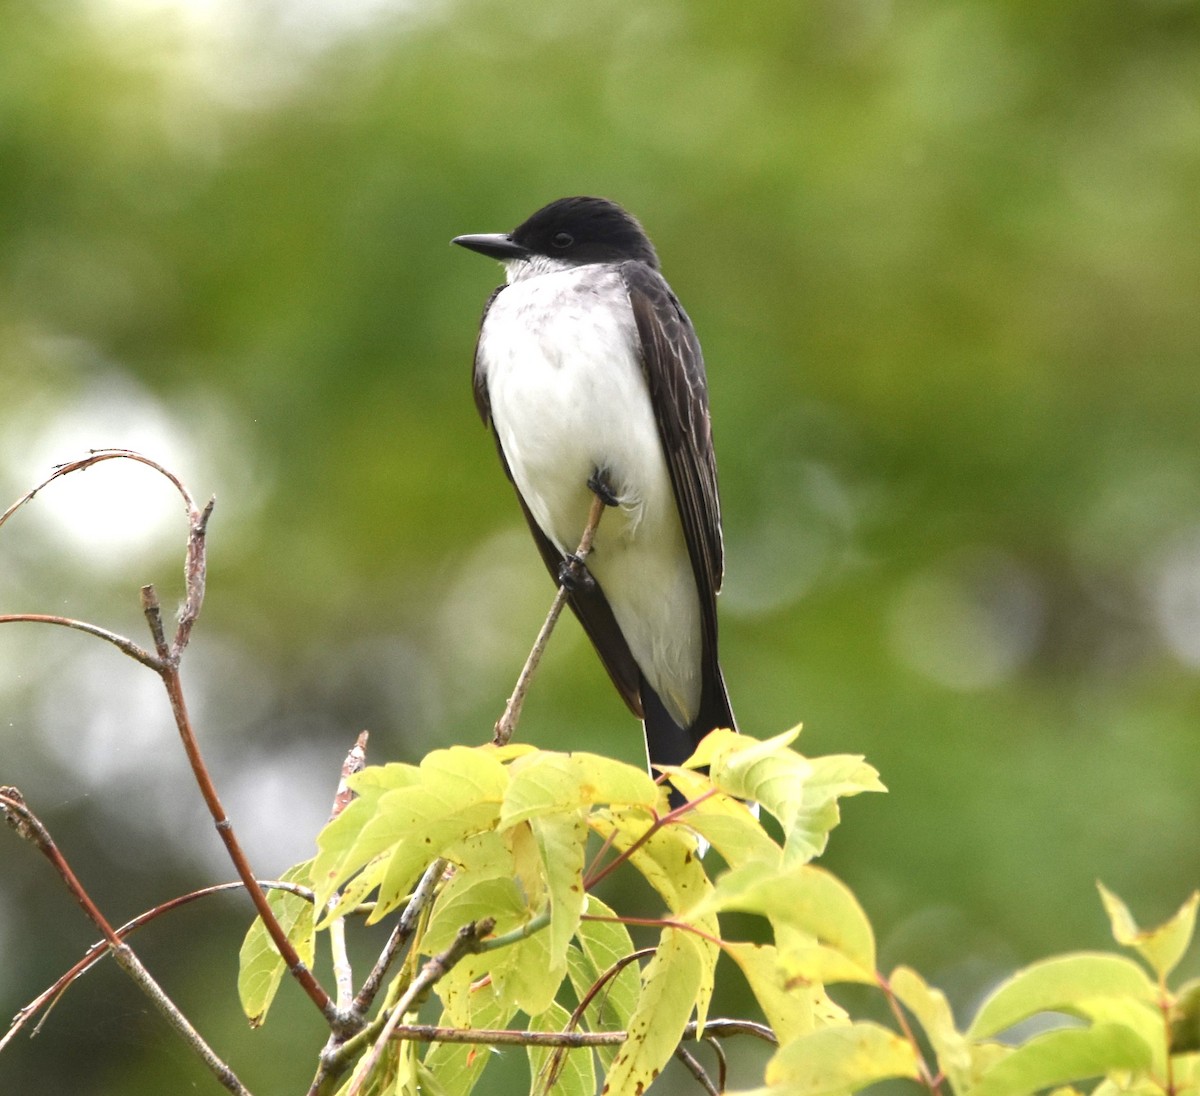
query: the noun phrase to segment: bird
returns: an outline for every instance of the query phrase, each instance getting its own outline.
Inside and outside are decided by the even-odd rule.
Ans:
[[[549,202],[508,233],[459,235],[451,243],[501,262],[507,279],[486,302],[474,353],[473,387],[476,407],[494,442],[540,553],[627,706],[643,723],[648,765],[680,765],[712,729],[737,728],[718,657],[717,595],[723,582],[724,554],[719,495],[704,360],[693,324],[661,272],[657,252],[638,220],[612,200],[578,195]],[[596,496],[606,504],[585,562],[574,557]]]

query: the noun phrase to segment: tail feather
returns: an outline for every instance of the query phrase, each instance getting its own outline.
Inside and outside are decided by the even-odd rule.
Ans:
[[[650,765],[680,765],[689,758],[701,740],[711,731],[717,728],[737,729],[723,679],[718,668],[704,691],[699,713],[690,726],[684,727],[675,722],[654,690],[643,677],[641,685],[641,695],[647,752]],[[683,802],[673,792],[672,797],[673,806]]]

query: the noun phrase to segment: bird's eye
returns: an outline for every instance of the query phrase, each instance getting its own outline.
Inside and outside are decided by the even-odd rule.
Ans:
[[[557,248],[564,249],[571,246],[574,242],[574,237],[570,234],[566,232],[558,232],[552,239],[553,245]]]

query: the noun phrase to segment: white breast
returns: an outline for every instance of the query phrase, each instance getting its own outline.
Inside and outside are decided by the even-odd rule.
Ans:
[[[588,567],[606,595],[636,661],[675,719],[686,727],[697,714],[700,688],[700,614],[695,582],[643,373],[635,351],[638,336],[622,279],[614,268],[582,267],[523,279],[505,288],[490,308],[481,334],[480,361],[485,374],[493,424],[517,487],[538,524],[562,553],[576,549],[592,502],[587,482],[597,468],[606,471],[620,506],[604,511]]]

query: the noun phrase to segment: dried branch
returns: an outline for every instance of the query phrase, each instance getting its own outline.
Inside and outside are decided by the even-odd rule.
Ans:
[[[87,622],[59,616],[46,614],[21,613],[19,614],[0,614],[0,624],[21,622],[40,623],[65,627],[77,630],[104,640],[116,646],[125,654],[151,669],[159,671],[158,660],[133,641],[96,625]]]
[[[152,977],[129,946],[122,940],[100,912],[58,848],[44,825],[26,804],[20,792],[16,788],[0,787],[0,810],[6,822],[25,840],[31,843],[47,858],[85,913],[101,932],[115,960],[150,999],[172,1027],[193,1050],[222,1085],[237,1096],[251,1096],[233,1071],[208,1045],[183,1014]]]
[[[333,964],[336,993],[336,1003],[339,1013],[346,1015],[354,1005],[353,975],[345,940],[345,917],[338,916],[329,925],[330,946]],[[349,786],[349,778],[366,766],[366,749],[369,733],[364,730],[359,735],[355,744],[348,753],[343,763],[329,821],[335,820],[356,796]],[[330,909],[337,904],[336,896],[330,899]]]
[[[364,982],[354,1001],[353,1014],[362,1017],[369,1010],[382,984],[383,980],[399,952],[407,943],[416,929],[420,916],[433,900],[437,886],[441,881],[447,869],[446,861],[439,859],[430,864],[423,875],[374,967]]]
[[[142,605],[155,646],[156,658],[129,640],[92,625],[57,617],[26,615],[0,618],[0,623],[10,620],[32,620],[76,628],[115,644],[122,651],[155,671],[163,681],[181,739],[199,789],[235,868],[287,967],[335,1030],[345,1027],[346,1020],[299,956],[272,912],[226,815],[201,754],[186,705],[179,673],[180,661],[202,607],[206,582],[206,533],[216,500],[199,507],[178,476],[157,462],[133,450],[117,448],[91,451],[87,457],[57,466],[52,475],[21,497],[0,518],[0,526],[50,483],[73,472],[82,471],[109,459],[125,459],[146,465],[169,481],[183,500],[190,523],[185,559],[185,597],[174,639],[167,643],[158,596],[153,584],[141,588]]]
[[[502,715],[495,725],[493,739],[495,745],[505,745],[510,741],[519,720],[524,701],[534,673],[543,655],[551,634],[568,596],[567,586],[560,585],[548,614],[537,636]],[[581,564],[591,551],[596,530],[605,507],[604,501],[598,496],[594,496],[587,521],[575,557]]]
[[[493,918],[484,918],[463,926],[449,946],[442,952],[426,961],[417,975],[398,998],[390,1010],[331,1054],[323,1055],[320,1070],[309,1091],[311,1096],[322,1096],[331,1091],[354,1057],[369,1045],[371,1050],[359,1064],[346,1096],[358,1096],[403,1017],[418,1006],[437,982],[448,974],[462,958],[478,949],[479,945],[494,929]]]
[[[16,1013],[8,1031],[0,1039],[0,1052],[8,1044],[28,1021],[43,1011],[51,1008],[71,984],[108,955],[110,948],[108,941],[101,941],[91,946],[85,954],[50,986]],[[225,892],[244,889],[244,885],[240,880],[209,886],[171,899],[142,913],[114,930],[116,936],[123,940],[129,935],[165,914],[202,898]],[[297,895],[311,902],[315,896],[311,889],[292,882],[274,880],[260,881],[260,885],[270,890],[280,890]],[[36,1036],[45,1020],[44,1015],[30,1033]]]
[[[695,1057],[684,1046],[680,1045],[675,1049],[675,1057],[680,1060],[709,1096],[720,1096],[720,1092]]]

